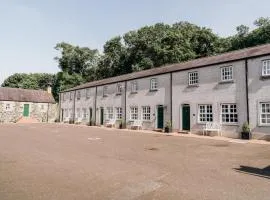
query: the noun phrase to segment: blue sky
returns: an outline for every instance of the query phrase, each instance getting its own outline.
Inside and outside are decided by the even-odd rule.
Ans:
[[[0,83],[9,75],[18,72],[44,72],[53,73],[58,71],[57,63],[53,59],[58,53],[53,49],[56,43],[63,41],[82,46],[86,46],[102,50],[103,43],[113,37],[145,25],[150,25],[158,22],[173,23],[180,21],[189,21],[196,24],[212,28],[214,32],[222,36],[226,36],[235,33],[235,26],[242,24],[252,26],[253,21],[259,17],[265,17],[269,16],[270,0],[206,0],[202,1],[194,0],[111,0],[48,0],[44,1],[40,0],[2,0],[0,6],[0,42],[1,46],[0,53]]]

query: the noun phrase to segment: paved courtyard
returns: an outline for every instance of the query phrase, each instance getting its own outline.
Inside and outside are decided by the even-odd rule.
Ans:
[[[256,144],[242,144],[223,141],[184,137],[178,137],[132,131],[125,131],[112,129],[54,124],[5,124],[0,126],[0,200],[71,200],[113,199],[117,200],[128,199],[172,199],[197,200],[201,199],[210,200],[236,199],[251,200],[257,199],[264,200],[269,200],[270,194],[270,145]]]

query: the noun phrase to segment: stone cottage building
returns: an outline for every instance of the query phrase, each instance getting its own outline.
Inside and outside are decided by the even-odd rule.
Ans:
[[[57,118],[58,108],[56,103],[51,93],[51,88],[48,88],[48,91],[38,90],[32,90],[16,88],[0,87],[0,122],[4,123],[17,122],[54,122]]]
[[[61,121],[77,121],[81,123],[87,123],[91,121],[98,125],[104,125],[108,121],[115,119],[124,121],[128,126],[138,120],[142,121],[142,129],[163,129],[166,123],[171,123],[174,131],[186,131],[201,134],[206,123],[218,123],[222,125],[222,135],[234,138],[239,138],[242,126],[245,122],[249,122],[252,132],[252,136],[256,138],[261,138],[265,136],[270,136],[270,44],[263,45],[222,54],[156,68],[96,81],[84,84],[61,92],[60,99],[60,117]]]

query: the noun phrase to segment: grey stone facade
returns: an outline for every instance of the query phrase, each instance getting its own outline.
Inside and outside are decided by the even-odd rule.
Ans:
[[[252,132],[253,138],[265,138],[270,137],[270,45],[264,45],[264,46],[251,48],[211,57],[163,67],[130,74],[85,84],[61,93],[61,115],[64,116],[64,112],[71,110],[76,113],[73,115],[65,115],[76,121],[76,116],[77,108],[89,110],[89,107],[93,109],[93,119],[97,125],[101,125],[102,108],[105,120],[116,117],[116,109],[122,107],[122,120],[125,120],[128,126],[134,121],[133,118],[143,121],[143,129],[155,129],[164,128],[166,122],[172,122],[172,127],[174,131],[182,131],[187,129],[191,132],[201,134],[204,127],[207,121],[215,122],[222,124],[222,135],[228,137],[235,138],[239,138],[242,126],[245,122],[249,122]],[[83,93],[87,88],[92,91],[88,101],[84,96],[80,99],[67,100],[64,96],[80,91]],[[157,79],[157,89],[151,90],[151,79]],[[90,122],[89,115],[85,114],[84,120],[78,120],[82,123]],[[137,90],[132,92],[132,85],[135,81],[137,85]],[[196,75],[196,84],[190,84],[190,80]],[[121,95],[117,90],[117,85],[121,85],[122,89]],[[268,74],[262,76],[262,72],[265,67]],[[163,119],[160,125],[160,111],[162,114]],[[113,112],[108,114],[106,110],[111,110],[112,107]],[[189,115],[184,115],[188,109]],[[104,95],[104,88],[106,88],[106,95]],[[143,113],[146,109],[148,114]],[[136,115],[131,114],[136,111]]]

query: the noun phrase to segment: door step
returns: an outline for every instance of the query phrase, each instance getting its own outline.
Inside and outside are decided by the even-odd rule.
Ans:
[[[178,133],[185,134],[190,134],[190,131],[180,130],[182,131],[178,131]]]

